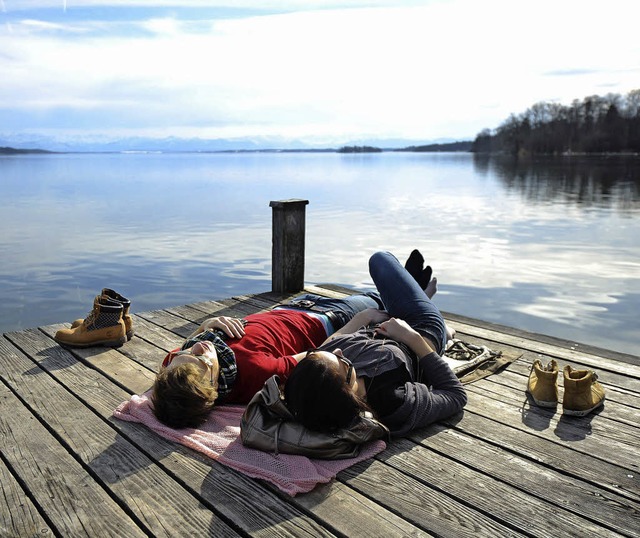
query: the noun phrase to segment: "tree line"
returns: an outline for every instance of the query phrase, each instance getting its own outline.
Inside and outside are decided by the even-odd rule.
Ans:
[[[610,93],[604,96],[591,95],[581,100],[574,100],[568,107],[557,103],[540,102],[518,115],[512,115],[494,130],[485,129],[476,136],[472,146],[472,151],[478,153],[500,153],[516,155],[539,154],[630,152],[640,152],[640,88],[629,92],[626,96]]]

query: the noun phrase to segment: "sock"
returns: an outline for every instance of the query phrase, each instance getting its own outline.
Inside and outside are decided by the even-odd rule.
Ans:
[[[422,289],[426,289],[427,286],[431,280],[433,272],[431,266],[427,266],[420,274],[416,279]]]
[[[422,270],[423,272],[424,259],[421,253],[415,248],[411,253],[405,264],[405,268],[412,276],[416,281],[419,281]]]

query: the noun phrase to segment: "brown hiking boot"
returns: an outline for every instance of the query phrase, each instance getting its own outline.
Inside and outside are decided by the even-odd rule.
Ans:
[[[590,370],[573,370],[571,366],[567,365],[564,369],[564,384],[563,413],[567,415],[580,416],[584,416],[604,404],[605,397],[605,391],[601,384],[597,382],[597,377],[596,373]]]
[[[71,347],[86,347],[97,346],[118,347],[125,343],[127,339],[124,321],[122,315],[124,306],[120,303],[104,295],[95,297],[93,310],[89,314],[80,324],[74,328],[57,330],[54,340],[60,344]]]
[[[102,295],[122,304],[123,308],[123,319],[125,326],[127,340],[131,340],[134,334],[132,318],[130,314],[130,308],[131,302],[120,294],[111,289],[103,288]],[[71,324],[71,328],[73,329],[83,324],[84,320],[82,319],[77,319]]]
[[[557,384],[558,366],[555,360],[551,360],[545,368],[539,359],[535,359],[528,381],[527,391],[531,396],[536,404],[541,407],[555,408],[558,403],[558,389]]]

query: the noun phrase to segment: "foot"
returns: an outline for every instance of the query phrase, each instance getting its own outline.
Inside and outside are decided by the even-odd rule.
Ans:
[[[415,248],[411,253],[405,264],[405,268],[413,277],[418,282],[423,269],[424,263],[424,259],[421,253]]]
[[[447,341],[450,341],[454,339],[456,334],[456,333],[455,329],[454,329],[447,324],[445,323],[446,332],[447,336]]]
[[[434,277],[429,280],[429,281],[427,285],[424,289],[425,293],[431,300],[437,291],[437,279],[438,278]]]
[[[405,264],[405,268],[418,283],[431,300],[437,291],[437,280],[434,276],[432,279],[433,271],[430,265],[424,266],[424,258],[418,249],[414,249],[411,253]]]

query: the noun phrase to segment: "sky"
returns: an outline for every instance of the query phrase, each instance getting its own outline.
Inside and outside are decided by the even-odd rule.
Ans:
[[[567,104],[590,95],[622,94],[640,87],[640,49],[635,0],[429,0],[425,1],[205,0],[166,0],[154,3],[141,0],[0,0],[0,135],[7,137],[36,133],[56,137],[171,137],[212,139],[245,137],[302,140],[319,146],[355,139],[471,140],[484,128],[491,129],[540,101]]]

